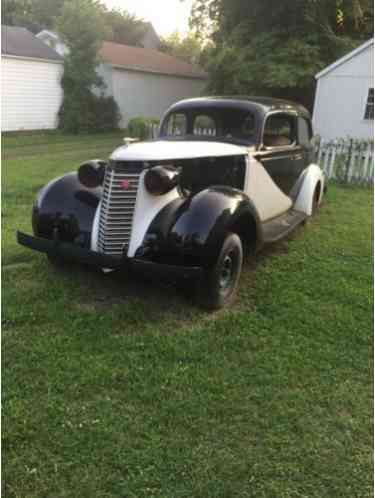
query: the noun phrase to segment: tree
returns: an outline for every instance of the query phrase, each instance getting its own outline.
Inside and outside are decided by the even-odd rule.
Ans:
[[[192,64],[199,64],[202,51],[202,46],[200,42],[196,36],[192,33],[190,33],[184,37],[177,31],[166,37],[161,39],[161,43],[160,50],[174,56],[184,60]]]
[[[53,29],[56,19],[61,13],[64,2],[64,0],[2,0],[2,12],[3,16],[2,20],[3,24],[13,26],[20,26],[28,29],[35,34],[43,29]]]
[[[64,3],[61,15],[57,21],[57,31],[70,52],[64,57],[64,72],[61,83],[64,93],[63,102],[59,112],[59,128],[69,132],[75,133],[103,128],[103,123],[99,123],[101,118],[98,108],[103,108],[103,98],[113,110],[113,116],[109,120],[109,127],[116,127],[118,122],[118,111],[113,99],[95,96],[92,88],[103,89],[104,85],[97,72],[97,67],[100,61],[97,55],[106,31],[100,6],[95,0],[69,0]]]
[[[1,0],[3,18],[2,19],[3,24],[24,27],[35,33],[45,29],[55,30],[56,19],[61,15],[63,7],[67,0]],[[123,10],[114,9],[110,10],[103,4],[97,4],[96,7],[101,14],[106,30],[106,38],[111,41],[132,45],[140,45],[147,29],[147,23]]]
[[[292,98],[311,107],[314,90],[314,75],[321,69],[372,36],[373,8],[371,0],[290,0],[283,2],[276,0],[195,0],[190,23],[192,28],[196,33],[211,37],[215,44],[208,67],[210,75],[210,90],[216,93],[250,93]]]
[[[136,46],[140,46],[147,29],[147,23],[133,15],[132,15],[125,11],[116,9],[108,10],[103,5],[102,9],[102,13],[107,30],[107,40],[122,44]]]

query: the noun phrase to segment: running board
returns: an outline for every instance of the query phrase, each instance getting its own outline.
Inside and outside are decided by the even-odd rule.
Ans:
[[[282,215],[278,217],[266,222],[262,224],[263,235],[263,239],[265,243],[272,243],[277,241],[285,237],[307,218],[307,214],[291,209]]]

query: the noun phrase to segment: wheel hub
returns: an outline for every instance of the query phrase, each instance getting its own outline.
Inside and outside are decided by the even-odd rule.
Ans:
[[[223,260],[221,269],[219,282],[220,286],[221,289],[225,289],[229,287],[231,283],[233,275],[233,261],[231,256],[227,255]]]

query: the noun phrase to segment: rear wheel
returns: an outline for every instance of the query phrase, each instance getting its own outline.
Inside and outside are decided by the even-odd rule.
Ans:
[[[243,249],[241,240],[237,234],[232,233],[228,233],[225,238],[218,258],[214,266],[208,270],[203,283],[201,301],[208,309],[219,309],[228,305],[234,300],[236,293],[243,263]]]
[[[314,192],[312,203],[312,211],[311,216],[314,216],[317,212],[319,207],[320,191],[320,184],[318,184],[315,189]]]

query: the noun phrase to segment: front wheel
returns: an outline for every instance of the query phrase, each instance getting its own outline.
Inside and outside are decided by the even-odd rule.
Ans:
[[[236,293],[243,263],[243,249],[241,240],[237,234],[232,233],[228,233],[225,238],[219,255],[215,264],[212,268],[207,271],[202,288],[202,304],[211,309],[219,309],[228,305],[234,300]]]

